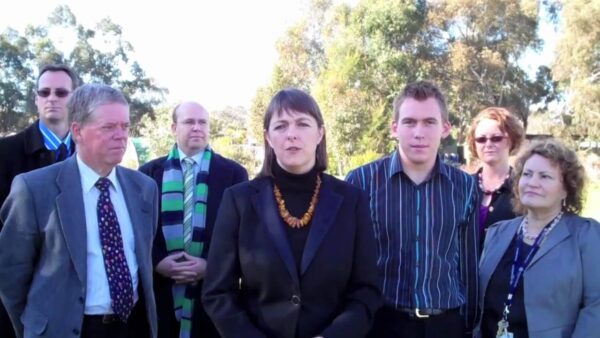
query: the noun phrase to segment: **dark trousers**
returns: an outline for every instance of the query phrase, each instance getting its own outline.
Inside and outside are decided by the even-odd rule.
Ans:
[[[150,331],[145,309],[145,307],[142,301],[138,301],[133,310],[126,323],[119,320],[111,322],[105,323],[100,316],[84,316],[84,318],[81,335],[82,338],[146,338],[150,337]]]
[[[438,315],[432,315],[427,318],[419,318],[397,310],[392,307],[385,306],[376,313],[373,327],[367,338],[464,338],[464,322],[459,313],[459,309],[452,309]]]
[[[13,329],[12,324],[6,311],[2,303],[0,301],[0,337],[3,338],[15,338],[15,334]]]

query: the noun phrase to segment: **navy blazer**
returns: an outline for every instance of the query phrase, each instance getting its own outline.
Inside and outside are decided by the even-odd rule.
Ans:
[[[572,214],[564,214],[561,220],[549,234],[523,274],[525,311],[527,317],[529,336],[533,338],[583,338],[600,337],[600,270],[598,266],[600,254],[600,225],[597,221]],[[489,228],[486,235],[484,249],[480,262],[479,278],[480,288],[480,308],[483,312],[484,296],[491,277],[518,230],[523,217],[518,217],[511,220],[497,223]]]
[[[301,267],[296,266],[286,232],[275,201],[271,178],[262,177],[226,190],[216,221],[203,292],[203,302],[207,312],[224,338],[307,338],[322,335],[328,338],[342,338],[364,337],[370,329],[375,312],[383,303],[376,264],[376,249],[366,192],[328,175],[323,175],[323,182],[303,253]]]
[[[206,257],[217,212],[225,189],[238,183],[249,180],[247,171],[238,163],[221,156],[214,151],[211,160],[208,181],[207,211],[206,218],[206,232],[208,240],[205,244],[202,256]],[[172,290],[173,281],[155,272],[154,277],[154,290],[156,299],[159,322],[158,328],[159,332],[159,338],[170,337],[179,332],[179,323],[175,320]],[[218,337],[208,318],[203,312],[200,300],[201,296],[201,287],[197,287],[195,295],[196,301],[196,309],[193,313],[191,337],[200,337],[209,338]],[[167,157],[165,156],[146,163],[139,170],[154,179],[160,191],[162,190],[162,181]],[[168,255],[164,236],[161,230],[162,220],[159,210],[159,227],[153,246],[153,265],[155,266]],[[159,209],[161,202],[159,196]]]

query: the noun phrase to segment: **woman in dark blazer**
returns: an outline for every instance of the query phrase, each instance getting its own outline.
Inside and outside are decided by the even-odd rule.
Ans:
[[[517,160],[515,166],[515,208],[525,216],[492,225],[487,233],[479,270],[480,290],[480,307],[484,311],[480,329],[480,337],[511,337],[509,333],[515,338],[584,338],[600,337],[600,270],[598,266],[600,254],[600,224],[595,220],[577,216],[582,206],[584,170],[574,151],[554,139],[532,144]]]
[[[509,161],[509,156],[518,151],[524,139],[524,131],[520,121],[505,108],[497,107],[488,107],[477,114],[472,123],[467,135],[467,142],[471,155],[480,161],[481,166],[473,176],[477,180],[480,191],[481,201],[479,210],[481,250],[485,236],[485,230],[494,223],[516,217],[511,205],[513,173]]]
[[[376,250],[366,194],[358,189],[323,172],[327,165],[327,157],[323,119],[318,106],[312,97],[298,89],[285,89],[276,94],[269,105],[264,118],[265,142],[265,158],[262,170],[256,179],[228,189],[224,194],[214,229],[203,293],[205,309],[224,338],[311,338],[315,337],[340,338],[364,337],[370,328],[374,314],[382,303],[376,268]]]

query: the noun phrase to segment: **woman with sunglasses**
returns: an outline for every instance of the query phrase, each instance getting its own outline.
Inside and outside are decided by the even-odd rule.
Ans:
[[[467,140],[470,152],[474,157],[480,161],[481,166],[474,175],[479,184],[481,198],[480,211],[480,235],[482,247],[485,231],[490,225],[502,220],[515,218],[511,203],[512,192],[511,188],[512,182],[512,170],[509,163],[509,156],[518,150],[524,138],[524,131],[520,121],[505,108],[495,107],[488,107],[477,114],[472,123],[467,136]]]
[[[600,270],[598,264],[600,253],[600,224],[595,220],[579,216],[583,203],[585,179],[585,171],[575,152],[556,140],[551,139],[533,143],[515,160],[514,205],[516,211],[524,216],[492,225],[486,233],[485,244],[479,267],[479,292],[480,308],[483,312],[480,328],[475,331],[475,337],[488,338],[593,338],[600,338]]]

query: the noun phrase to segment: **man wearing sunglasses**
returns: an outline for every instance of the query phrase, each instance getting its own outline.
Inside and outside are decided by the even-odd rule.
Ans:
[[[0,139],[0,206],[3,204],[10,190],[11,184],[16,175],[46,166],[65,159],[76,150],[69,131],[68,117],[66,105],[71,93],[77,86],[77,77],[73,71],[65,65],[57,64],[43,66],[39,73],[34,94],[39,117],[33,124],[17,134]],[[7,338],[15,337],[10,322],[2,304],[0,304],[0,337]],[[0,231],[3,225],[0,221]]]
[[[40,70],[36,85],[35,96],[35,103],[39,116],[38,120],[24,130],[14,135],[0,139],[0,205],[3,203],[9,192],[12,180],[16,175],[49,165],[65,159],[74,152],[75,147],[70,135],[66,105],[71,93],[77,86],[78,80],[74,72],[67,65],[54,64],[45,66]]]

